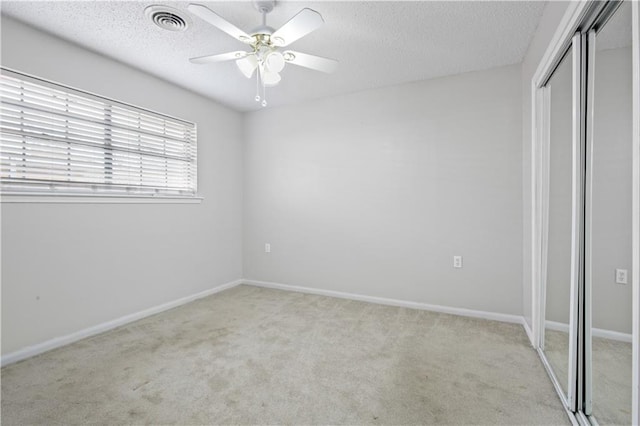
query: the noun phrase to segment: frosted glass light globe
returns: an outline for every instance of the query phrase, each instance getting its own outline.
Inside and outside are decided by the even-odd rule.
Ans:
[[[265,67],[269,72],[278,73],[283,70],[285,65],[285,61],[283,55],[279,52],[275,51],[268,54],[265,58]]]
[[[276,85],[281,81],[281,77],[278,73],[274,72],[265,72],[261,74],[261,75],[264,86],[271,87]]]
[[[246,77],[250,79],[258,65],[257,58],[256,60],[255,55],[249,55],[245,57],[236,61],[236,64],[242,73]]]

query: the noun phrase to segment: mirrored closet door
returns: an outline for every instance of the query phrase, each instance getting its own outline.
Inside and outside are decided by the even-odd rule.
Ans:
[[[537,207],[534,213],[539,254],[537,287],[539,291],[538,350],[552,380],[568,411],[575,413],[577,420],[585,424],[632,424],[632,360],[633,314],[632,269],[633,127],[632,6],[630,0],[585,3],[574,24],[575,29],[557,49],[539,77],[535,90],[537,167]]]
[[[548,167],[547,199],[546,262],[544,313],[544,324],[542,346],[548,362],[567,401],[572,397],[569,384],[574,379],[568,375],[573,369],[569,364],[576,358],[570,354],[576,349],[572,343],[575,339],[570,331],[572,284],[571,286],[572,220],[572,164],[573,160],[572,117],[573,94],[572,89],[573,61],[574,51],[571,46],[545,86],[545,101],[547,108],[549,124]]]
[[[630,276],[632,255],[632,68],[632,55],[631,2],[625,1],[598,21],[589,33],[588,82],[588,105],[587,152],[586,209],[587,215],[585,272],[588,316],[585,329],[587,350],[584,414],[593,416],[600,424],[631,424],[632,398],[632,296]]]

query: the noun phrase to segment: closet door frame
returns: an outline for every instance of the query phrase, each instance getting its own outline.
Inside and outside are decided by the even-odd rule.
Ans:
[[[595,29],[590,29],[587,35],[588,40],[586,88],[589,95],[586,100],[587,125],[586,130],[586,166],[585,189],[585,272],[584,295],[584,307],[592,307],[592,271],[592,208],[593,180],[594,124],[595,120],[594,101],[595,87],[596,33]],[[584,313],[584,336],[589,336],[584,339],[584,393],[582,412],[589,417],[592,413],[592,312],[592,308],[587,308]]]
[[[581,387],[575,386],[578,367],[579,334],[578,309],[581,298],[580,290],[583,278],[582,271],[583,255],[581,250],[584,238],[583,226],[584,222],[583,196],[584,180],[584,162],[583,141],[584,135],[585,109],[580,106],[584,97],[583,78],[584,47],[583,36],[577,32],[571,39],[570,44],[560,51],[557,60],[545,79],[539,84],[538,95],[541,100],[538,118],[540,119],[539,147],[538,190],[537,205],[539,209],[538,223],[539,229],[538,236],[540,243],[538,250],[540,263],[539,278],[539,298],[538,315],[539,321],[537,350],[552,381],[566,408],[573,413],[577,410],[578,392]],[[548,246],[550,177],[551,125],[550,105],[553,87],[549,87],[549,82],[560,63],[570,59],[572,72],[571,86],[572,100],[572,146],[571,195],[572,199],[571,218],[571,247],[569,331],[568,370],[567,377],[558,377],[546,357],[544,347],[546,301],[547,261]],[[566,383],[566,395],[561,385],[562,381]]]
[[[633,106],[632,110],[633,124],[632,159],[633,163],[632,168],[633,179],[632,189],[632,287],[633,308],[632,313],[632,331],[633,335],[632,346],[632,424],[640,424],[640,4],[636,0],[632,5],[632,88],[633,92],[632,97]]]
[[[549,91],[546,84],[569,48],[573,45],[574,51],[573,75],[574,79],[573,134],[574,151],[573,155],[572,212],[573,217],[572,230],[571,299],[575,305],[570,314],[572,322],[578,305],[590,302],[590,294],[584,282],[585,276],[584,260],[591,254],[582,252],[585,226],[589,226],[589,218],[584,218],[584,200],[580,199],[584,193],[589,201],[589,193],[584,191],[588,178],[585,174],[585,150],[589,148],[586,115],[588,111],[587,101],[584,96],[587,89],[587,31],[602,11],[609,7],[611,2],[589,1],[570,3],[531,81],[532,117],[531,173],[532,261],[531,275],[532,281],[532,343],[539,353],[571,419],[580,423],[589,424],[584,412],[586,407],[589,412],[589,404],[583,404],[590,395],[583,395],[584,381],[590,379],[589,371],[579,375],[568,385],[568,397],[564,395],[560,386],[544,355],[544,335],[546,260],[548,220],[549,124]],[[633,121],[632,244],[632,261],[631,280],[633,301],[632,322],[632,424],[640,424],[640,203],[640,3],[633,1],[632,6]],[[579,341],[585,334],[584,327],[590,328],[590,312],[585,312],[584,321],[576,321],[571,328],[575,333],[571,340],[575,345],[574,358],[582,362],[588,354],[576,354],[577,350],[588,346],[588,342]],[[574,366],[573,371],[584,371],[585,365]],[[580,49],[579,60],[575,60],[576,43]],[[576,152],[576,141],[580,147]],[[580,90],[576,93],[576,84]]]

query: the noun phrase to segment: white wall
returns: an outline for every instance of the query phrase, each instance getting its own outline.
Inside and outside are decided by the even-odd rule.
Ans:
[[[242,116],[211,101],[121,64],[3,17],[2,22],[2,65],[198,123],[198,165],[199,193],[205,198],[201,204],[2,204],[2,353],[7,354],[18,349],[211,288],[242,277]]]
[[[532,288],[531,275],[532,271],[531,256],[531,223],[532,219],[531,214],[531,135],[532,131],[531,112],[531,80],[570,2],[556,1],[546,3],[545,8],[522,64],[522,77],[521,81],[522,97],[522,203],[522,225],[522,254],[523,264],[521,281],[523,285],[522,312],[528,326],[532,328]]]
[[[350,94],[309,103],[246,114],[244,205],[244,278],[509,314],[521,314],[522,178],[520,65]],[[452,268],[452,255],[464,255],[464,269]],[[264,253],[264,243],[271,243],[272,253]]]

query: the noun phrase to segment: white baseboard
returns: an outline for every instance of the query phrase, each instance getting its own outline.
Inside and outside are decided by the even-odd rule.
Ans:
[[[485,319],[510,323],[523,324],[523,316],[505,314],[451,307],[394,299],[379,297],[329,290],[320,289],[263,281],[245,279],[241,282],[248,285],[284,290],[339,298],[392,306],[402,307],[444,313],[462,316]]]
[[[607,339],[630,343],[632,342],[632,334],[623,333],[610,330],[596,328],[592,328],[592,336],[594,337]],[[566,333],[569,333],[569,326],[568,324],[552,321],[545,321],[545,328]]]
[[[623,333],[609,330],[594,328],[592,330],[592,335],[595,337],[602,338],[630,343],[632,342],[632,334]]]
[[[569,333],[569,326],[568,324],[552,321],[545,321],[545,329],[549,329],[551,330],[558,331],[566,333]]]
[[[256,280],[239,279],[195,294],[90,327],[64,336],[57,337],[41,343],[23,348],[17,351],[2,356],[0,365],[4,366],[80,340],[173,308],[242,284],[268,288],[354,300],[378,304],[430,311],[517,324],[521,324],[529,338],[532,342],[532,331],[522,316],[475,310],[416,302],[351,293]],[[593,336],[626,342],[632,342],[632,335],[603,329],[593,328]],[[547,321],[546,328],[564,332],[568,332],[569,325],[557,322]]]
[[[78,331],[64,336],[57,337],[35,345],[29,346],[8,354],[2,356],[0,365],[3,366],[23,360],[59,347],[67,345],[88,337],[93,336],[141,319],[176,307],[239,285],[244,281],[241,279],[229,282],[204,291],[134,313],[84,329]]]
[[[568,324],[552,321],[545,321],[545,329],[546,329],[567,333],[569,333],[569,326]]]

